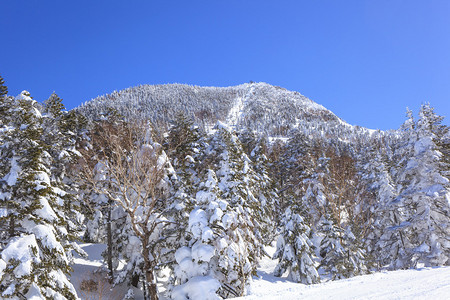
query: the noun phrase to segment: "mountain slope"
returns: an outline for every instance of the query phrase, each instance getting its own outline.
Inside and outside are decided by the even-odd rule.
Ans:
[[[207,126],[214,124],[219,120],[233,126],[237,129],[247,128],[272,135],[283,135],[300,125],[308,124],[315,127],[319,127],[325,123],[329,126],[346,127],[351,126],[341,120],[329,110],[298,93],[264,83],[249,83],[231,87],[202,87],[178,84],[156,85],[141,85],[95,98],[83,104],[77,109],[91,119],[98,118],[112,108],[116,110],[127,119],[150,119],[154,124],[166,126],[180,112],[192,117],[198,124]]]

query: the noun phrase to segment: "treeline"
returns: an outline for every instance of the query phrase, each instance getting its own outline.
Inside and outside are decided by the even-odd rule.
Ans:
[[[422,105],[417,121],[409,111],[407,119],[398,131],[372,133],[362,130],[344,130],[321,123],[317,127],[299,126],[285,138],[273,138],[264,133],[243,128],[231,128],[220,121],[208,132],[184,113],[176,114],[169,126],[158,126],[150,120],[137,118],[132,122],[115,109],[102,110],[95,116],[86,117],[75,111],[66,112],[59,96],[53,95],[40,106],[26,91],[15,97],[8,96],[6,86],[0,81],[0,150],[0,292],[3,298],[28,298],[34,295],[43,298],[77,299],[76,291],[67,278],[70,273],[74,250],[83,255],[76,242],[81,241],[107,244],[104,256],[108,279],[113,286],[119,284],[131,286],[126,298],[133,299],[136,288],[141,289],[147,299],[158,299],[158,272],[167,267],[171,272],[167,293],[173,299],[221,299],[245,295],[251,276],[255,275],[259,260],[266,254],[264,246],[278,241],[273,259],[279,260],[274,276],[287,274],[293,281],[307,284],[350,277],[383,269],[391,270],[433,266],[450,265],[450,139],[448,128],[428,104]]]

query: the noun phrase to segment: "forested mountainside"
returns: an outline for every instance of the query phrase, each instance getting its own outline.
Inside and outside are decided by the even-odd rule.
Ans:
[[[24,299],[28,298],[77,299],[77,291],[96,291],[104,280],[113,285],[129,286],[124,298],[133,299],[139,294],[145,298],[158,299],[162,292],[157,285],[163,269],[171,274],[163,294],[173,299],[219,299],[244,296],[261,258],[266,255],[265,246],[278,241],[273,258],[277,263],[274,274],[302,284],[341,279],[378,271],[450,265],[450,139],[448,128],[429,104],[422,105],[417,120],[409,110],[401,128],[389,132],[375,131],[348,125],[328,110],[297,93],[261,83],[225,88],[206,88],[182,85],[140,86],[95,99],[74,110],[66,111],[60,98],[54,94],[40,106],[26,90],[16,97],[9,95],[0,77],[0,293],[3,298]],[[107,244],[103,255],[106,267],[98,271],[96,277],[75,283],[68,280],[74,252],[83,253],[76,240]]]
[[[250,83],[231,87],[202,87],[178,84],[156,85],[143,85],[119,91],[93,99],[76,109],[91,119],[95,119],[112,109],[117,111],[128,121],[135,119],[149,119],[155,124],[160,124],[166,127],[181,112],[199,125],[213,125],[220,121],[233,126],[235,130],[248,129],[275,136],[282,135],[304,123],[317,126],[326,125],[327,127],[345,125],[338,117],[328,110],[297,92],[289,91],[283,88],[263,83]]]

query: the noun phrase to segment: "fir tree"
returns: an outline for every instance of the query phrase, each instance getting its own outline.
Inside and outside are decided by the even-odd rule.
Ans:
[[[309,238],[311,233],[310,229],[300,214],[302,209],[296,204],[292,204],[291,207],[287,208],[281,223],[281,232],[277,242],[277,249],[273,258],[279,260],[273,274],[278,277],[282,276],[287,271],[289,271],[289,277],[295,282],[299,282],[305,284],[314,284],[320,281],[319,275],[316,269],[313,245]]]
[[[5,83],[4,79],[0,76],[0,99],[4,97],[5,96],[7,96],[8,91],[7,86],[4,85]]]
[[[40,138],[43,132],[42,123],[42,117],[36,106],[36,102],[30,97],[28,92],[24,91],[16,99],[8,112],[15,115],[9,120],[16,120],[6,125],[14,128],[5,139],[10,157],[8,161],[10,165],[9,172],[6,176],[7,190],[6,204],[7,210],[6,219],[9,219],[11,225],[9,238],[6,246],[2,250],[0,263],[3,267],[0,283],[0,290],[3,298],[12,297],[22,297],[33,294],[38,294],[44,298],[60,298],[72,299],[76,298],[76,291],[66,277],[71,269],[69,265],[69,259],[66,254],[68,250],[64,241],[68,240],[64,225],[64,218],[57,213],[62,206],[57,197],[58,189],[52,185],[50,167],[52,160],[50,155],[47,151],[48,147]]]
[[[215,173],[211,170],[206,170],[206,180],[199,183],[197,192],[194,198],[189,197],[186,193],[182,198],[184,207],[189,213],[186,223],[186,230],[181,234],[180,246],[175,253],[175,262],[173,276],[171,280],[172,284],[170,295],[172,299],[182,299],[199,298],[194,293],[199,289],[203,290],[201,298],[206,299],[220,299],[217,292],[222,285],[219,280],[223,278],[219,264],[219,259],[220,252],[227,244],[226,239],[221,236],[222,232],[217,230],[222,227],[223,210],[225,210],[227,205],[225,201],[220,200],[220,194]],[[208,290],[201,289],[206,285],[209,286]]]
[[[67,112],[61,99],[54,93],[44,102],[43,115],[43,127],[45,129],[41,138],[48,146],[48,152],[52,158],[52,163],[50,168],[52,185],[58,188],[57,192],[58,201],[63,203],[61,209],[57,210],[58,215],[62,216],[64,220],[66,233],[68,237],[67,242],[68,251],[67,255],[71,257],[72,249],[74,249],[79,253],[83,253],[75,242],[82,230],[84,217],[81,212],[81,199],[77,189],[76,181],[78,176],[74,174],[72,168],[81,155],[76,149],[77,134],[83,130],[78,121],[78,114],[75,112]]]
[[[320,231],[324,235],[320,247],[320,253],[322,260],[320,265],[327,274],[331,275],[332,280],[347,278],[368,273],[365,258],[365,253],[360,244],[356,239],[349,227],[345,230],[339,226],[335,225],[332,220],[330,215],[326,215],[322,218]]]
[[[450,210],[447,198],[448,188],[448,179],[440,173],[440,169],[442,153],[439,152],[436,142],[438,138],[436,133],[442,132],[439,126],[442,118],[434,114],[433,109],[428,105],[422,105],[419,115],[419,119],[414,125],[413,132],[409,131],[408,141],[404,146],[403,153],[405,157],[405,161],[399,170],[398,177],[401,184],[401,192],[395,203],[397,213],[400,217],[394,228],[402,234],[401,253],[405,254],[397,259],[396,265],[402,267],[416,267],[419,262],[427,266],[431,266],[448,264],[449,258],[448,237],[450,233]]]
[[[246,289],[249,280],[256,270],[257,261],[263,252],[262,244],[255,236],[262,236],[264,222],[260,221],[263,215],[261,205],[268,205],[271,200],[261,201],[264,193],[256,183],[258,176],[251,166],[252,162],[243,152],[242,147],[236,135],[226,125],[218,123],[217,130],[193,160],[199,163],[195,165],[193,188],[186,189],[185,201],[182,207],[186,207],[190,211],[187,229],[184,235],[185,246],[177,250],[174,284],[180,284],[173,288],[172,297],[185,293],[187,286],[209,280],[220,283],[212,293],[228,298],[243,295]],[[194,258],[197,249],[201,249],[210,254],[204,259],[199,260]],[[186,261],[193,261],[192,270],[202,270],[191,273],[184,271]]]

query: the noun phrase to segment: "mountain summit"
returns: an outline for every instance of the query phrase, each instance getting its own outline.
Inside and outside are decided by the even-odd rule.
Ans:
[[[297,92],[264,83],[247,83],[236,86],[228,87],[204,87],[181,84],[149,85],[142,85],[100,96],[85,103],[77,109],[91,119],[96,119],[112,109],[116,110],[128,120],[137,119],[150,119],[154,124],[165,125],[172,120],[181,112],[193,118],[196,123],[206,126],[214,125],[219,120],[239,130],[245,128],[273,135],[283,135],[300,125],[305,126],[321,127],[325,123],[329,126],[350,126],[337,117],[334,113]]]

